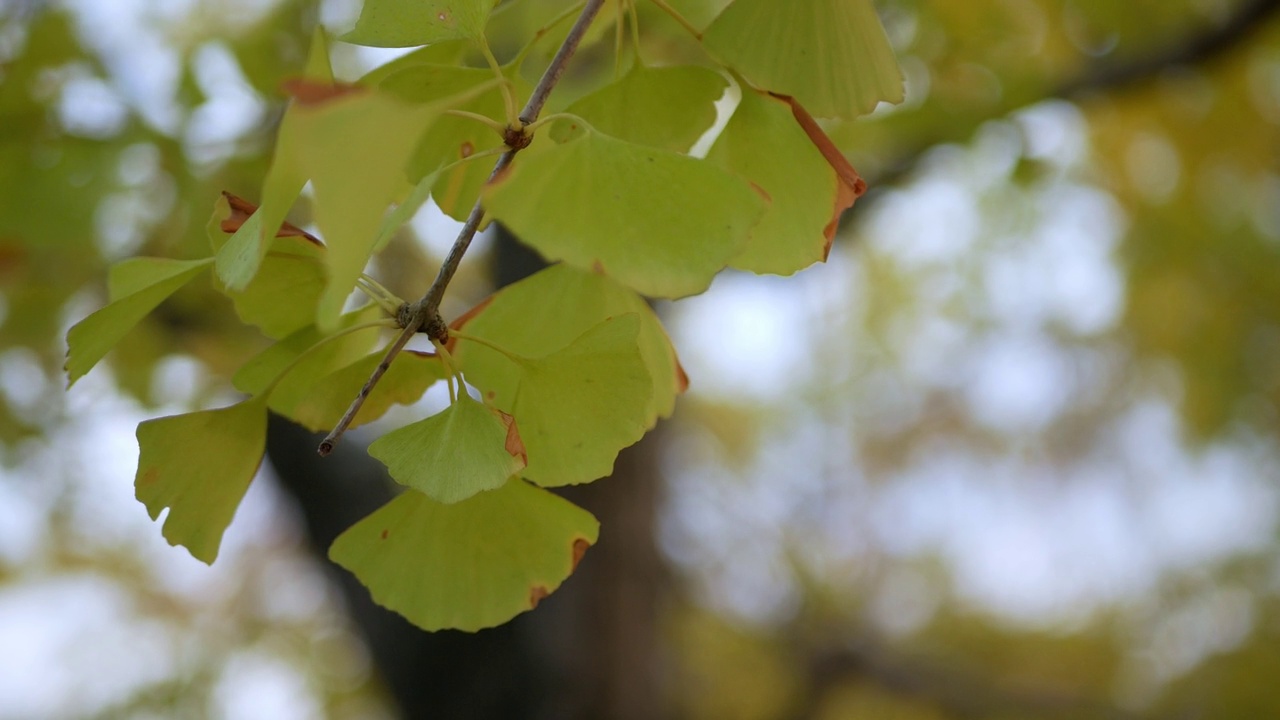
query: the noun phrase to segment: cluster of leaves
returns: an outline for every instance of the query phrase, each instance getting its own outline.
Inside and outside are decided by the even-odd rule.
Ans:
[[[634,0],[619,5],[619,51],[629,24],[634,61],[611,81],[540,121],[516,116],[516,102],[532,91],[520,75],[526,52],[500,66],[485,40],[493,0],[366,0],[358,24],[342,41],[375,46],[424,46],[349,84],[334,80],[324,34],[317,33],[305,75],[285,86],[290,97],[259,206],[225,192],[208,226],[212,255],[200,260],[134,258],[111,269],[108,304],[70,329],[66,369],[71,382],[84,375],[150,311],[207,269],[242,319],[275,341],[231,379],[248,398],[229,407],[155,419],[140,424],[136,493],[154,519],[167,507],[163,536],[209,563],[263,457],[267,412],[275,412],[315,431],[335,426],[358,394],[365,399],[351,424],[370,423],[396,404],[412,404],[436,381],[449,385],[449,408],[381,437],[368,449],[407,490],[336,539],[329,555],[368,586],[374,598],[426,629],[492,627],[535,605],[567,577],[599,532],[593,516],[544,489],[596,480],[609,474],[617,454],[670,413],[686,381],[669,338],[642,296],[676,299],[703,292],[724,267],[788,275],[826,257],[840,215],[865,187],[813,117],[851,119],[902,95],[902,78],[870,0],[734,1],[703,31],[659,0],[654,2],[681,22],[706,55],[707,64],[650,68],[640,57]],[[450,324],[447,338],[432,337],[435,353],[386,351],[386,330],[405,326],[405,303],[363,272],[370,259],[429,197],[454,218],[465,219],[476,204],[557,265],[498,292]],[[742,98],[703,158],[689,152],[717,120],[716,103],[734,83]],[[314,193],[315,223],[322,240],[284,221],[308,181]],[[477,158],[521,151],[492,179]],[[459,59],[468,45],[482,52],[490,67],[469,67]],[[356,289],[371,302],[343,312]],[[386,372],[366,395],[366,381],[382,364]]]

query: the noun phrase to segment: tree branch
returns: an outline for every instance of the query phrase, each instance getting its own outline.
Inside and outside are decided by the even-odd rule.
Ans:
[[[396,320],[403,330],[336,426],[320,443],[318,451],[321,456],[328,455],[349,426],[367,398],[397,355],[401,352],[413,335],[420,331],[441,342],[448,340],[447,327],[437,311],[443,296],[486,213],[480,199],[476,203],[454,242],[432,285],[418,301],[401,309]],[[524,127],[536,121],[544,106],[605,0],[588,0],[575,23],[546,69],[519,116],[522,127],[508,128],[505,137],[508,150],[499,157],[489,178],[491,183],[508,167],[517,153],[531,142],[531,136]]]
[[[1185,39],[1140,58],[1125,62],[1096,62],[1077,77],[1054,86],[1042,95],[1000,110],[983,120],[1006,116],[1015,111],[1048,100],[1078,100],[1092,95],[1111,91],[1154,79],[1165,71],[1179,67],[1204,65],[1216,60],[1250,39],[1280,12],[1280,0],[1247,0],[1227,21],[1204,32]],[[886,169],[866,179],[871,186],[894,184],[911,173],[929,149],[953,139],[949,137],[935,137],[906,151],[895,161],[887,163]],[[854,207],[866,209],[866,198]]]
[[[1280,12],[1280,0],[1248,0],[1226,22],[1202,34],[1191,37],[1182,42],[1145,57],[1126,63],[1098,63],[1077,78],[1061,85],[1049,97],[1072,99],[1098,92],[1107,91],[1150,79],[1171,68],[1204,64],[1215,60],[1246,41],[1262,28],[1268,20]]]
[[[893,694],[926,702],[957,718],[987,718],[999,716],[1035,717],[1044,720],[1079,720],[1083,718],[1095,718],[1099,720],[1138,720],[1141,715],[1100,700],[1047,688],[1038,689],[1005,687],[983,674],[959,668],[897,657],[875,641],[863,637],[855,642],[818,648],[806,647],[797,649],[798,664],[806,669],[809,688],[791,715],[796,718],[813,717],[830,690],[851,680],[864,679]]]

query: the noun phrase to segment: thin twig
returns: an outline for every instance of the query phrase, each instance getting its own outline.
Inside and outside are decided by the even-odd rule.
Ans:
[[[486,213],[478,199],[433,282],[421,300],[401,308],[397,321],[403,324],[403,330],[336,426],[321,442],[318,451],[321,456],[328,455],[346,430],[378,382],[415,333],[422,331],[441,343],[448,339],[448,330],[437,310],[443,296]],[[520,122],[526,126],[536,121],[544,106],[605,0],[587,0],[578,18],[548,66],[519,116]],[[530,138],[523,128],[510,128],[508,132],[508,150],[500,156],[489,178],[490,183],[508,167],[517,152],[528,145]]]

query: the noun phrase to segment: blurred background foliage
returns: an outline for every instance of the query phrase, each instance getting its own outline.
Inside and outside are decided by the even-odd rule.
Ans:
[[[873,186],[847,217],[830,262],[789,279],[725,275],[706,295],[663,308],[694,385],[672,422],[645,450],[662,476],[653,523],[613,532],[660,548],[662,594],[644,597],[657,650],[601,672],[617,697],[652,696],[664,715],[694,718],[1245,718],[1280,717],[1280,554],[1276,541],[1280,370],[1280,3],[1267,0],[877,0],[909,82],[906,103],[828,130]],[[377,645],[310,548],[308,524],[287,490],[257,481],[212,570],[165,544],[132,496],[133,424],[147,416],[225,401],[227,374],[263,344],[210,288],[190,287],[164,305],[99,369],[66,394],[60,370],[65,329],[104,301],[106,265],[137,253],[192,258],[208,253],[203,227],[220,189],[255,198],[282,106],[279,82],[299,71],[314,23],[349,28],[359,4],[350,2],[0,0],[0,607],[0,717],[421,717],[386,680]],[[428,212],[392,245],[379,274],[404,297],[420,295],[451,238],[449,222]],[[514,0],[494,17],[493,44],[505,56],[568,2]],[[643,3],[644,57],[653,62],[706,62],[665,16]],[[612,29],[602,20],[559,103],[613,67]],[[492,242],[467,260],[446,312],[456,314],[489,292]],[[349,79],[391,56],[336,43],[334,65]],[[699,26],[713,18],[725,0],[669,0]],[[607,604],[612,625],[629,628],[635,603],[622,596]],[[552,32],[525,70],[535,76],[557,40]]]

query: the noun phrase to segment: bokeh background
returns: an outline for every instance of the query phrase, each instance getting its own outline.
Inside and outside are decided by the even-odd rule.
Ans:
[[[1034,718],[1280,718],[1280,448],[1280,3],[1272,0],[876,0],[907,77],[908,101],[829,131],[873,187],[845,218],[830,261],[787,279],[726,273],[705,295],[661,307],[693,384],[673,419],[621,458],[617,477],[572,493],[603,519],[603,535],[574,578],[535,612],[480,635],[422,634],[370,605],[360,588],[322,558],[327,540],[387,496],[387,483],[358,447],[320,463],[311,436],[273,423],[268,458],[210,568],[166,544],[132,493],[138,420],[228,401],[227,374],[264,344],[208,287],[192,286],[161,307],[101,366],[67,393],[60,369],[66,328],[104,302],[106,265],[138,253],[190,258],[208,253],[202,229],[220,189],[256,198],[282,105],[279,82],[298,72],[316,22],[338,33],[355,22],[357,0],[0,0],[0,718],[386,718],[397,717],[1027,719]],[[428,207],[375,270],[403,297],[419,295],[452,237],[452,222]],[[530,262],[509,240],[491,232],[468,259],[444,310],[456,315]],[[502,56],[568,1],[514,0],[495,17],[492,36]],[[645,57],[654,62],[699,61],[674,24],[642,2]],[[610,2],[594,40],[575,61],[579,77],[613,62]],[[334,44],[338,74],[354,78],[393,54]],[[725,0],[670,0],[698,26],[712,19]],[[378,427],[418,417],[442,400],[434,394]]]

